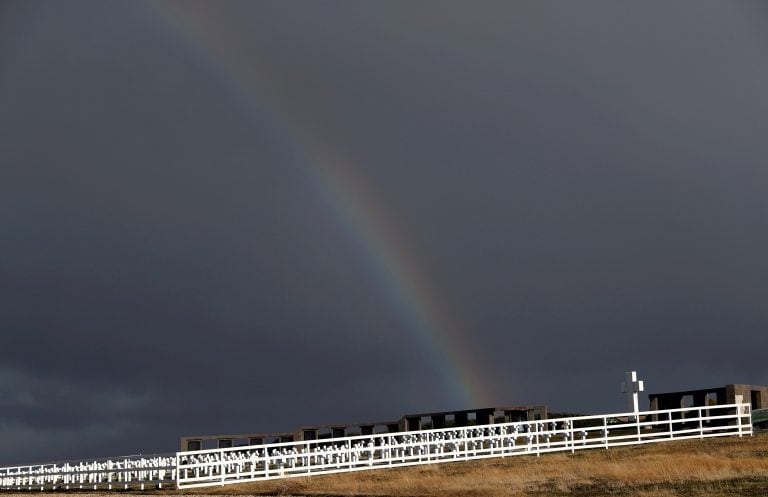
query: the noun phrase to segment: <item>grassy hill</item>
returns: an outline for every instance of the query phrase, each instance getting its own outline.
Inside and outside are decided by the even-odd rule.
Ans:
[[[695,496],[721,497],[730,496],[768,496],[768,433],[751,437],[674,442],[605,450],[598,449],[568,454],[553,454],[536,456],[521,456],[472,462],[445,463],[437,465],[372,471],[255,483],[197,490],[196,494],[324,496],[460,497],[537,496],[635,496],[644,497]]]

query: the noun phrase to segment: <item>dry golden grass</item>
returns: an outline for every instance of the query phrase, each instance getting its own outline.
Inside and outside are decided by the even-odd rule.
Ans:
[[[230,486],[181,491],[164,491],[163,494],[223,497],[229,495],[433,497],[487,497],[562,496],[585,497],[609,496],[656,497],[698,496],[717,497],[734,496],[768,496],[768,434],[752,437],[665,443],[606,450],[595,449],[580,452],[534,456],[520,456],[471,462],[448,463],[397,469],[389,469],[261,482]]]

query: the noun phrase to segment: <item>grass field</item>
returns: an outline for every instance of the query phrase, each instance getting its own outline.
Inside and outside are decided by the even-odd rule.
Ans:
[[[451,497],[538,496],[638,496],[643,497],[696,496],[720,497],[731,496],[768,496],[768,433],[752,437],[716,439],[662,443],[606,450],[596,449],[570,454],[550,454],[540,456],[520,456],[472,462],[461,462],[386,470],[379,470],[252,483],[194,490],[154,492],[166,495],[223,496],[230,495],[333,496]]]

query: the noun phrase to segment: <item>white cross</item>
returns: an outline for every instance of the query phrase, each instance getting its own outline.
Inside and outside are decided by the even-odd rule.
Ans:
[[[641,380],[637,380],[637,373],[634,371],[625,372],[625,380],[621,386],[621,392],[627,394],[628,405],[631,412],[638,413],[639,411],[639,405],[638,392],[644,391],[644,382]]]

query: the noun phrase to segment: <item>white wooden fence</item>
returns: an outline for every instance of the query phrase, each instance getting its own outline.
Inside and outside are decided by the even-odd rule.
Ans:
[[[0,468],[0,490],[11,490],[102,489],[113,490],[134,488],[138,489],[172,487],[176,484],[177,468],[177,459],[175,454],[145,456],[141,455],[84,461],[72,461]]]
[[[101,488],[105,489],[142,488],[173,483],[179,488],[201,487],[273,479],[479,459],[601,448],[689,439],[752,435],[750,403],[641,412],[636,418],[634,413],[623,413],[426,430],[218,449],[178,453],[174,456],[157,456],[150,458],[117,458],[99,461],[0,468],[0,489]]]
[[[519,455],[613,447],[676,440],[752,434],[750,404],[727,405],[641,412],[636,419],[633,413],[625,413],[427,430],[275,444],[177,453],[178,460],[177,487],[184,488],[230,484],[251,481],[365,470]]]

